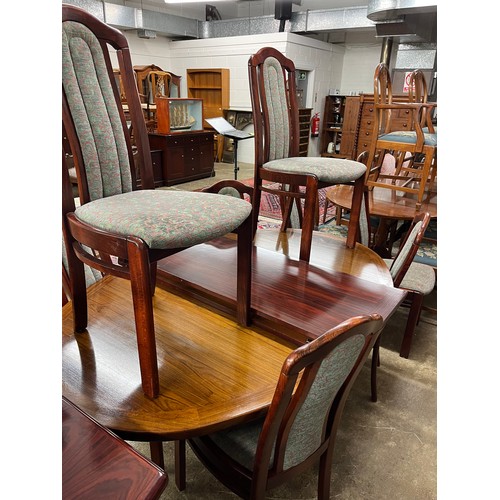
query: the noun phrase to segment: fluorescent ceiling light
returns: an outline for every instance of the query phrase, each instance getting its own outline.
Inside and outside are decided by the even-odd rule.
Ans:
[[[205,3],[205,1],[203,0],[164,0],[165,3],[170,4],[174,4],[193,3]],[[209,0],[210,3],[220,2],[223,1],[228,1],[226,0]]]

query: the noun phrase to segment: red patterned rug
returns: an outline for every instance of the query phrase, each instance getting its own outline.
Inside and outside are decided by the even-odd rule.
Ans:
[[[282,220],[281,211],[278,196],[269,193],[263,192],[261,197],[260,212],[260,217],[271,219]],[[318,190],[319,200],[319,221],[321,225],[323,222],[323,217],[325,210],[326,188]],[[335,210],[332,204],[329,204],[327,208],[326,223],[335,217]],[[241,182],[247,185],[253,186],[253,178],[251,179],[242,180]]]

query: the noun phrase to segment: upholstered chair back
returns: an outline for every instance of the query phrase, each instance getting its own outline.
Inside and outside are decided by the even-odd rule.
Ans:
[[[391,264],[390,265],[390,271],[393,281],[395,287],[399,287],[404,277],[414,258],[422,240],[430,220],[430,214],[427,212],[423,212],[416,215],[409,228],[407,234]]]
[[[290,139],[290,131],[291,127],[289,115],[289,109],[287,99],[285,78],[283,72],[280,62],[274,57],[269,57],[264,61],[262,70],[264,79],[265,90],[265,94],[269,124],[269,161],[289,157]]]
[[[365,344],[365,337],[361,333],[347,339],[335,348],[321,363],[318,367],[312,369],[317,371],[306,398],[297,413],[290,430],[283,459],[283,470],[286,470],[300,463],[317,450],[323,442],[331,407],[337,394],[351,372]],[[306,380],[312,374],[306,374]]]
[[[116,83],[111,81],[107,67],[110,63],[95,35],[82,24],[67,20],[63,23],[62,40],[62,76],[63,88],[67,97],[67,103],[70,109],[76,134],[81,139],[80,143],[82,158],[88,186],[88,200],[82,200],[82,203],[130,191],[132,190],[132,179],[131,156],[127,145],[125,123],[118,108],[118,103],[115,97]]]

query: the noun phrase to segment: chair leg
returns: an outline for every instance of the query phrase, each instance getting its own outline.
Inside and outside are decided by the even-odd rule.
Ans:
[[[421,293],[413,292],[408,294],[410,296],[411,302],[408,318],[403,338],[400,349],[400,356],[408,359],[416,324],[419,317],[423,302],[424,297]]]
[[[127,246],[130,270],[130,278],[132,291],[138,350],[142,384],[143,390],[146,396],[153,398],[157,397],[159,393],[159,380],[154,327],[153,307],[151,293],[151,281],[150,266],[147,248],[143,241],[138,238],[130,238]]]
[[[165,470],[164,458],[163,447],[163,441],[152,441],[148,444],[150,444],[150,454],[152,462],[153,462],[161,468]]]
[[[333,454],[331,450],[327,450],[322,456],[320,460],[319,466],[318,485],[318,500],[330,500],[330,487],[332,467],[332,458]],[[330,445],[332,448],[334,446]]]
[[[236,314],[238,323],[244,326],[248,326],[251,321],[251,285],[253,241],[252,224],[252,219],[250,215],[246,221],[242,224],[238,230],[237,243],[237,295]]]
[[[74,331],[77,333],[81,333],[85,331],[87,327],[88,321],[87,293],[86,286],[84,264],[76,255],[73,249],[68,245],[66,245],[67,251],[68,268],[70,292],[72,304]]]
[[[316,214],[316,209],[318,201],[318,193],[317,182],[314,178],[310,177],[307,179],[306,196],[304,204],[303,218],[299,259],[309,263],[312,244],[312,237],[315,224]]]
[[[364,193],[364,178],[363,176],[355,181],[354,185],[350,216],[348,229],[347,240],[346,244],[347,248],[354,248],[358,238],[360,213],[362,204],[362,200]]]
[[[175,450],[175,482],[178,490],[183,491],[186,486],[186,440],[176,440],[174,444]]]
[[[372,402],[377,402],[378,398],[377,389],[377,367],[380,366],[380,347],[381,335],[380,333],[373,347],[371,365],[371,398]]]

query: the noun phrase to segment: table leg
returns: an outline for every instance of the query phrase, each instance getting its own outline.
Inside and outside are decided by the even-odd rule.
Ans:
[[[234,179],[237,180],[237,174],[239,169],[238,167],[237,160],[237,156],[238,140],[233,138],[234,152]]]

